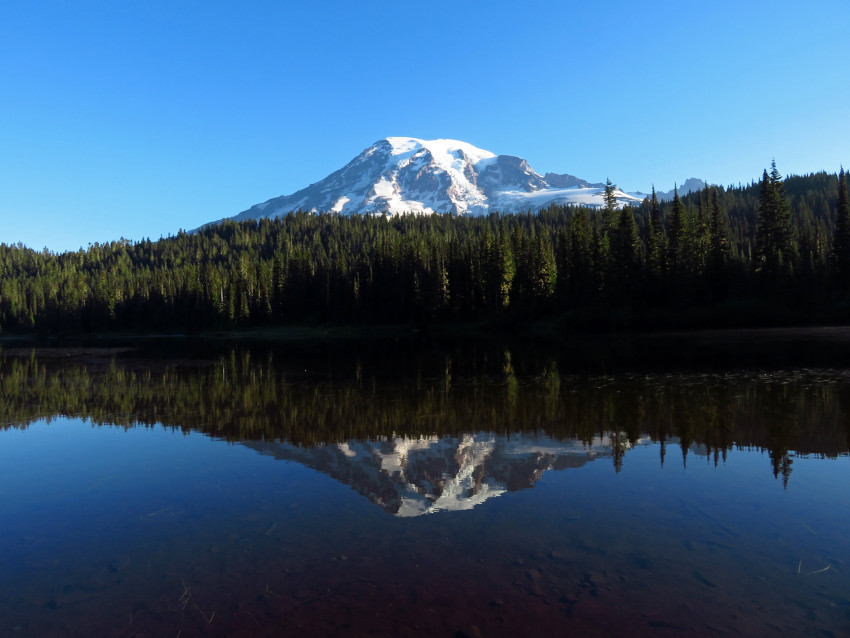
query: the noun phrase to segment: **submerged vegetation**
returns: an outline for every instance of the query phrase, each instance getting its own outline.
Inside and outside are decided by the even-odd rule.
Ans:
[[[553,206],[536,214],[475,217],[405,215],[396,217],[293,213],[277,219],[220,224],[156,241],[117,241],[59,255],[0,243],[0,331],[50,334],[107,331],[197,331],[312,322],[353,323],[451,322],[460,320],[521,321],[544,319],[562,327],[607,328],[630,327],[763,325],[844,321],[850,318],[850,212],[845,175],[821,173],[783,180],[775,166],[757,183],[736,187],[711,187],[665,203],[648,196],[639,207],[616,208],[611,185],[603,208]]]

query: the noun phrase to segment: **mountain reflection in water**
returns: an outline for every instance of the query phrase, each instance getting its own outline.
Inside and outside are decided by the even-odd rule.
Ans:
[[[30,421],[61,416],[90,419],[94,424],[163,426],[188,432],[194,431],[236,442],[263,441],[264,453],[272,453],[271,442],[282,442],[287,449],[343,443],[465,435],[482,432],[498,437],[543,434],[569,448],[596,455],[598,442],[604,440],[616,471],[622,468],[627,450],[646,438],[661,444],[661,463],[671,449],[680,449],[684,463],[695,445],[719,462],[734,448],[767,450],[772,473],[787,483],[793,471],[793,455],[844,456],[850,447],[850,369],[733,370],[720,373],[706,372],[622,374],[605,376],[561,373],[566,364],[555,356],[527,358],[503,349],[481,354],[430,352],[417,358],[394,352],[375,358],[349,352],[261,352],[245,347],[228,347],[210,357],[144,356],[133,350],[87,349],[8,350],[0,358],[0,427],[25,427]],[[448,501],[435,505],[450,483],[418,485],[424,510],[446,508]],[[499,478],[492,489],[513,489],[505,484]],[[380,455],[385,453],[383,443],[373,449]]]
[[[392,344],[378,354],[343,348],[316,352],[286,347],[223,346],[192,353],[176,342],[164,352],[123,349],[7,349],[0,354],[0,593],[0,635],[64,636],[493,635],[655,636],[758,635],[843,635],[850,632],[849,512],[846,506],[850,374],[847,367],[688,369],[580,373],[569,355],[500,348],[406,352]]]
[[[444,511],[468,510],[502,493],[533,487],[544,471],[580,467],[597,458],[613,456],[613,447],[608,437],[598,437],[589,443],[572,440],[556,441],[546,437],[517,435],[510,437],[480,433],[453,437],[426,437],[416,438],[393,436],[381,441],[353,442],[302,447],[283,442],[243,442],[245,446],[278,459],[294,461],[319,471],[351,487],[387,512],[403,518]]]

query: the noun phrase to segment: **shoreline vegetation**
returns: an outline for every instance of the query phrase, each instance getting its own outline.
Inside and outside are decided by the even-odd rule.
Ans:
[[[432,340],[449,342],[461,339],[500,341],[528,341],[570,344],[585,340],[663,340],[668,342],[683,339],[731,344],[792,341],[797,343],[810,342],[850,343],[850,326],[841,324],[780,325],[759,327],[663,328],[652,330],[627,330],[558,332],[554,323],[538,321],[527,325],[513,324],[489,324],[485,322],[461,322],[438,324],[339,324],[302,324],[243,327],[226,330],[199,332],[164,332],[160,333],[127,331],[46,335],[35,331],[0,334],[0,353],[19,346],[35,347],[41,350],[58,349],[66,346],[86,349],[97,348],[99,343],[109,343],[109,349],[128,341],[146,343],[175,341],[192,342],[240,342],[313,344],[355,342]]]
[[[609,181],[603,208],[556,206],[535,213],[470,217],[447,215],[350,215],[296,212],[274,219],[240,222],[227,221],[153,242],[121,240],[60,254],[0,243],[0,337],[35,335],[42,340],[85,335],[180,335],[235,338],[316,339],[399,337],[409,334],[525,334],[546,339],[586,333],[640,332],[844,324],[850,321],[850,209],[845,172],[782,178],[775,165],[757,183],[729,188],[713,186],[668,202],[648,196],[640,206],[619,208]]]

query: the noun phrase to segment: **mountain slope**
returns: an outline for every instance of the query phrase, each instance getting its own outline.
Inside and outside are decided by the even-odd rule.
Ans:
[[[320,181],[290,195],[274,198],[252,207],[233,218],[239,220],[279,216],[298,209],[312,212],[331,211],[346,214],[381,213],[399,214],[403,212],[472,214],[476,215],[497,212],[507,213],[541,209],[553,204],[581,204],[601,207],[604,187],[567,175],[547,174],[552,183],[531,168],[525,159],[508,155],[497,155],[464,142],[445,139],[427,140],[405,137],[388,137],[370,146],[342,168]],[[643,197],[615,190],[620,204],[639,203]]]

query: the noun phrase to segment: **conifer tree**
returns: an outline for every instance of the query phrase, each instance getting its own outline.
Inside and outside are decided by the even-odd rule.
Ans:
[[[728,216],[725,210],[719,205],[716,187],[712,189],[709,201],[708,232],[709,253],[707,263],[710,284],[716,295],[723,296],[725,292],[727,263],[730,257],[729,242],[729,229]]]
[[[530,275],[533,300],[539,305],[545,306],[554,295],[557,276],[557,268],[551,241],[548,232],[542,232],[538,236],[534,244],[532,253],[530,257],[531,264]]]
[[[698,200],[698,209],[696,223],[693,229],[692,267],[696,273],[704,273],[707,266],[707,259],[710,252],[710,246],[711,242],[710,235],[711,214],[709,186],[706,183],[704,187],[699,193]]]
[[[594,275],[594,233],[586,209],[580,208],[573,215],[569,222],[567,233],[568,241],[567,261],[568,269],[564,274],[568,277],[568,290],[579,300],[587,300],[597,288],[593,285]]]
[[[837,267],[840,280],[843,284],[850,280],[850,199],[848,199],[848,192],[846,175],[842,167],[839,174],[837,210],[836,214],[834,248],[837,263]]]
[[[663,271],[663,227],[661,221],[661,216],[659,203],[655,189],[653,184],[650,203],[650,217],[647,231],[646,252],[646,256],[648,276],[653,279],[660,279]]]
[[[729,248],[728,233],[728,216],[725,211],[719,204],[716,189],[712,189],[710,200],[710,209],[709,236],[711,259],[715,266],[722,266],[728,257]]]
[[[618,294],[630,291],[629,287],[637,281],[639,268],[641,243],[639,238],[633,213],[631,207],[625,205],[619,212],[617,219],[617,224],[614,230],[610,254],[610,281],[617,289]]]
[[[502,311],[508,307],[511,299],[511,292],[516,272],[516,264],[509,234],[503,220],[501,223],[499,237],[496,247],[495,261],[496,273],[496,301],[498,310]]]
[[[606,245],[600,225],[598,215],[593,213],[592,224],[591,244],[592,246],[592,274],[590,286],[594,292],[602,290],[605,285],[605,273],[607,268],[608,256]]]
[[[771,250],[772,230],[776,223],[774,218],[775,212],[774,194],[771,188],[767,172],[765,168],[759,184],[759,207],[757,220],[756,233],[757,260],[755,267],[757,271],[763,270],[766,266]]]
[[[617,202],[614,192],[615,188],[610,179],[607,178],[603,198],[604,198],[603,213],[603,233],[610,233],[613,226],[615,226]]]
[[[668,266],[675,279],[681,275],[685,264],[685,208],[678,194],[678,189],[674,185],[674,196],[671,209],[669,221],[669,229],[667,234],[668,240]]]
[[[767,281],[772,281],[794,263],[790,206],[785,198],[781,176],[773,160],[770,175],[765,169],[760,185],[760,194],[756,236],[757,261],[755,265],[756,271],[762,273]]]

